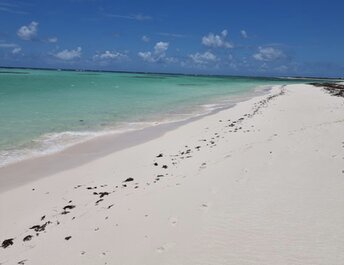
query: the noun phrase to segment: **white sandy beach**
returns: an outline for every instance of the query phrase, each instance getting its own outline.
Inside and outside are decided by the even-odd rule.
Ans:
[[[67,265],[84,264],[167,265],[190,265],[201,264],[218,265],[342,265],[344,260],[344,98],[332,96],[320,88],[307,85],[289,85],[285,87],[275,87],[269,95],[257,97],[238,104],[234,107],[183,125],[156,138],[85,163],[25,182],[9,180],[8,188],[3,188],[0,197],[0,241],[13,238],[13,245],[0,249],[0,264]],[[6,176],[1,175],[1,184],[6,186]]]

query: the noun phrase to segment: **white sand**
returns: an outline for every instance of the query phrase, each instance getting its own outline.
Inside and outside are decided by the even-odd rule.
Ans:
[[[276,265],[280,264],[297,265],[343,265],[344,258],[344,99],[330,95],[319,88],[306,85],[291,85],[284,88],[286,94],[270,99],[266,105],[261,103],[267,96],[251,99],[232,108],[187,124],[156,139],[106,156],[74,168],[26,184],[0,194],[0,240],[14,238],[13,245],[5,249],[0,248],[0,264],[50,264],[90,264],[161,265],[168,264],[183,265],[190,264]],[[31,228],[35,224],[41,225],[48,221],[52,222],[37,237]],[[65,205],[76,205],[68,214],[61,214]],[[96,205],[100,197],[92,192],[110,192]],[[228,127],[231,121],[245,118],[234,127]],[[130,177],[135,179],[122,188],[122,181]],[[23,243],[23,238],[28,235],[35,236],[29,241]],[[275,95],[280,94],[280,88],[275,88],[271,93]],[[251,117],[243,116],[252,113],[258,108],[257,113]],[[159,181],[155,181],[157,174],[163,174]],[[190,148],[190,154],[180,155]],[[155,158],[162,152],[163,158]],[[85,187],[98,187],[90,190]],[[201,146],[198,152],[195,146]],[[168,169],[161,168],[166,164]]]

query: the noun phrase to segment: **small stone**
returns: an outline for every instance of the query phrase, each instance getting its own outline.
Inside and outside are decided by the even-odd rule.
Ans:
[[[24,237],[23,240],[24,242],[29,241],[34,237],[32,235],[28,235]]]
[[[8,238],[10,239],[7,239],[3,241],[1,246],[3,247],[1,248],[5,248],[4,249],[12,245],[13,245],[13,238]]]
[[[134,178],[130,177],[128,178],[123,182],[130,182],[134,180]]]

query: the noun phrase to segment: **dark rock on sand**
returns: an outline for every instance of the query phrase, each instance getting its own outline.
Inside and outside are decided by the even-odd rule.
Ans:
[[[66,205],[68,206],[64,206],[63,209],[64,210],[70,210],[75,208],[77,206],[73,205]]]
[[[73,236],[69,236],[65,237],[65,241],[66,239],[67,241],[71,239],[72,237]]]
[[[36,232],[41,232],[45,230],[47,225],[51,223],[49,220],[48,222],[47,222],[42,225],[35,225],[30,228],[31,229],[32,229]]]
[[[97,200],[95,204],[97,205],[102,201],[105,199],[99,199],[98,202]]]
[[[130,182],[134,180],[132,177],[130,177],[128,178],[123,182]]]
[[[100,199],[101,198],[105,196],[109,195],[109,192],[99,192],[98,194],[100,195]]]
[[[1,248],[5,248],[4,249],[12,245],[13,245],[13,238],[9,238],[11,239],[7,239],[3,241],[1,246],[3,247]]]
[[[29,241],[34,237],[32,235],[28,235],[24,237],[23,240],[24,242]]]
[[[342,97],[344,97],[344,85],[335,83],[312,83],[310,84],[318,87],[322,87],[332,95]]]

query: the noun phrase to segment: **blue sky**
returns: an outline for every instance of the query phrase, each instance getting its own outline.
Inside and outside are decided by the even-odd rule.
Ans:
[[[237,75],[265,75],[344,76],[344,18],[342,14],[344,7],[344,2],[338,0],[330,1],[288,0],[290,1],[246,0],[235,1],[205,0],[194,1],[188,0],[161,1],[115,0],[48,0],[44,1],[0,0],[0,66],[7,66],[96,69],[131,71],[142,71]]]

